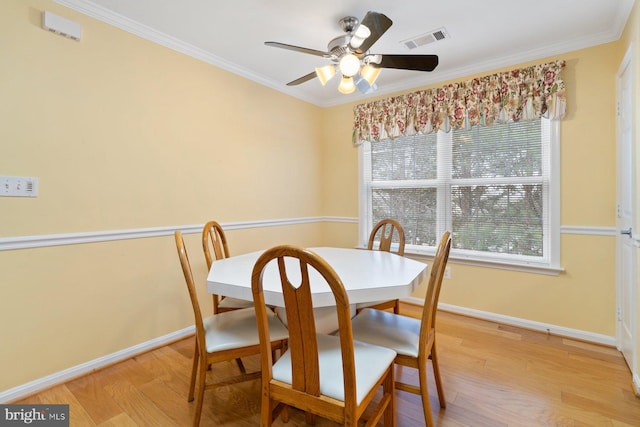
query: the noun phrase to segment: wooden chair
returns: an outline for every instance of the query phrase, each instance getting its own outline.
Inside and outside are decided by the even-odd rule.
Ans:
[[[245,373],[237,376],[229,377],[215,383],[206,384],[206,374],[208,365],[224,361],[228,361],[251,355],[260,354],[260,347],[254,308],[249,308],[218,314],[203,318],[196,291],[193,275],[181,232],[176,230],[175,235],[176,246],[186,283],[195,317],[196,341],[189,390],[188,401],[193,401],[195,389],[196,408],[194,414],[193,425],[198,427],[200,420],[204,394],[204,390],[216,387],[259,378],[261,372]],[[269,325],[270,335],[270,345],[274,350],[284,348],[288,335],[288,331],[273,312],[265,312],[262,320]]]
[[[419,378],[419,387],[412,385],[396,382],[396,389],[421,395],[426,426],[433,426],[428,389],[427,374],[427,360],[431,359],[441,409],[446,407],[446,403],[439,370],[436,348],[436,335],[435,326],[438,300],[445,268],[447,263],[451,244],[450,232],[443,233],[433,264],[430,268],[430,277],[421,320],[379,310],[365,309],[352,320],[354,339],[369,343],[388,347],[398,352],[394,363],[418,369]]]
[[[269,426],[283,409],[284,422],[288,420],[287,405],[306,411],[307,421],[313,423],[315,415],[326,418],[347,426],[355,426],[382,386],[382,393],[366,425],[373,426],[384,416],[384,426],[395,426],[395,407],[393,362],[396,352],[386,348],[353,341],[348,297],[341,281],[333,269],[318,255],[306,249],[283,244],[268,250],[256,261],[252,276],[252,287],[261,345],[262,387],[261,426]],[[267,322],[270,311],[265,305],[263,289],[263,277],[281,281],[289,330],[288,350],[272,365],[272,332]],[[339,329],[336,336],[317,334],[310,290],[310,276],[325,281],[331,289],[335,298]]]
[[[391,249],[394,233],[398,235],[398,249],[394,252],[401,256],[404,256],[405,240],[405,236],[404,231],[400,223],[392,219],[383,219],[374,226],[369,237],[367,249],[372,251],[376,240],[376,236],[380,231],[379,246],[377,249],[382,251],[393,252]],[[356,314],[366,308],[372,308],[382,310],[392,309],[395,314],[399,314],[399,299],[394,300],[363,303],[356,304]]]
[[[207,265],[207,269],[210,270],[213,261],[229,257],[229,251],[226,237],[224,231],[218,222],[214,221],[209,221],[204,226],[202,232],[202,245]],[[253,302],[219,295],[213,294],[213,314],[240,309],[253,307]]]

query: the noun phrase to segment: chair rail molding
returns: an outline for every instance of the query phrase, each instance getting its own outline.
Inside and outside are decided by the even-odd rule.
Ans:
[[[561,226],[560,230],[561,234],[571,234],[586,235],[609,236],[616,236],[616,231],[615,227],[591,226]]]
[[[171,236],[176,230],[180,230],[183,234],[192,234],[201,233],[204,223],[202,224],[167,226],[163,227],[145,228],[71,233],[10,237],[0,237],[0,251],[67,245],[92,243],[122,240]],[[304,224],[320,222],[357,223],[357,218],[330,216],[320,216],[318,217],[309,217],[295,218],[221,223],[225,230],[233,230]]]
[[[41,235],[8,237],[0,237],[0,251],[80,244],[168,236],[172,235],[176,230],[180,230],[183,234],[193,234],[202,232],[204,224],[168,226],[161,227],[128,229]],[[282,226],[320,222],[352,223],[358,225],[358,217],[327,216],[294,218],[221,223],[226,230],[232,230]],[[598,236],[616,236],[615,227],[577,226],[561,226],[561,234],[591,235]]]

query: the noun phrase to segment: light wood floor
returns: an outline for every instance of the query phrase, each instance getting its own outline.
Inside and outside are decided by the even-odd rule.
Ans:
[[[630,373],[619,352],[614,349],[441,312],[438,316],[438,344],[447,408],[440,411],[432,380],[432,404],[436,426],[498,427],[503,426],[640,426],[640,399],[632,393]],[[186,426],[191,423],[193,404],[186,401],[193,344],[192,337],[144,354],[14,403],[70,403],[71,426]],[[257,426],[259,418],[259,380],[206,392],[201,426]],[[411,427],[424,425],[420,400],[417,396],[397,391],[397,421],[399,427]],[[292,409],[289,423],[275,422],[277,426],[304,426],[304,415]],[[226,374],[237,369],[234,363],[215,365],[212,375]],[[259,367],[257,358],[247,358],[244,363],[251,369]],[[402,312],[414,316],[417,312],[415,306],[403,305]],[[397,373],[412,380],[416,377],[409,368]],[[316,426],[335,426],[330,422],[319,419]]]

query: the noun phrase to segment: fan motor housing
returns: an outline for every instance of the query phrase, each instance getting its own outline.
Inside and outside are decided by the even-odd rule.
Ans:
[[[349,16],[342,18],[339,22],[339,24],[344,31],[350,33],[357,27],[359,23],[359,19],[355,17],[351,16]]]
[[[335,57],[339,57],[344,54],[352,52],[349,46],[349,42],[351,38],[351,34],[346,34],[335,38],[328,43],[328,50],[331,54],[337,56]]]

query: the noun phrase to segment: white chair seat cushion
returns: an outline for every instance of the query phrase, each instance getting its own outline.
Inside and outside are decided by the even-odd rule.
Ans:
[[[393,349],[399,354],[408,356],[417,357],[418,355],[419,336],[421,324],[421,320],[384,311],[371,309],[363,309],[352,321],[353,335],[354,339],[373,344]]]
[[[393,362],[396,355],[395,351],[389,349],[360,342],[354,340],[354,349],[356,373],[356,400],[359,405],[364,398]],[[317,335],[319,358],[319,377],[321,394],[344,402],[344,393],[342,360],[339,337],[319,334]],[[291,357],[290,351],[288,349],[276,362],[273,366],[272,371],[274,379],[288,384],[292,384]]]
[[[257,329],[257,322],[254,308],[246,308],[222,313],[207,317],[203,320],[205,332],[206,347],[209,353],[224,350],[260,344]],[[288,331],[274,313],[269,310],[267,312],[270,335],[271,340],[275,340],[288,338]]]
[[[253,308],[253,301],[239,299],[228,297],[224,297],[217,307],[222,308]]]

